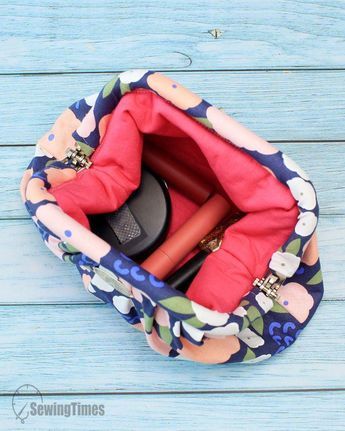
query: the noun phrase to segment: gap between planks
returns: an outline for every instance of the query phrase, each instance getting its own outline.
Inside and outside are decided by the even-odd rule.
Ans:
[[[345,67],[321,67],[305,66],[301,67],[295,66],[290,67],[280,68],[264,68],[266,67],[259,68],[225,69],[209,69],[187,68],[178,69],[144,68],[144,69],[162,73],[206,73],[212,72],[213,73],[224,73],[222,72],[238,73],[249,72],[247,73],[268,72],[319,72],[345,72]],[[69,75],[88,74],[92,75],[103,74],[118,74],[125,71],[139,68],[134,67],[134,68],[115,70],[106,69],[102,70],[92,70],[88,69],[75,71],[62,71],[58,70],[54,71],[43,71],[37,72],[33,71],[19,72],[0,72],[0,76],[12,76],[16,77],[27,76],[39,76],[62,75]]]
[[[345,387],[343,388],[309,388],[273,389],[250,389],[228,390],[205,390],[167,391],[144,391],[140,392],[136,391],[123,392],[119,391],[112,391],[94,392],[90,391],[80,392],[48,392],[40,391],[41,395],[46,397],[61,396],[117,396],[131,396],[135,395],[144,396],[151,395],[153,396],[158,395],[162,396],[167,395],[205,395],[238,394],[258,394],[285,393],[289,394],[308,393],[322,393],[335,392],[340,393],[345,392]],[[0,397],[4,397],[13,396],[13,392],[5,392],[0,393]],[[24,397],[27,396],[36,395],[36,392],[27,391],[27,392],[20,395]]]

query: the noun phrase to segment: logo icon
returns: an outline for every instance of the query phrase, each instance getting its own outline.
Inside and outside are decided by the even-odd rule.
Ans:
[[[12,406],[16,419],[20,420],[23,425],[25,421],[29,416],[29,407],[31,402],[39,400],[43,404],[43,399],[42,395],[38,389],[34,386],[30,384],[25,384],[17,388],[12,398]]]

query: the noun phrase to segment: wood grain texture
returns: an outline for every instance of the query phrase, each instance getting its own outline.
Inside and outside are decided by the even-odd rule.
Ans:
[[[345,139],[344,105],[345,95],[345,71],[316,71],[232,72],[207,71],[209,72],[184,72],[167,74],[211,103],[219,107],[258,134],[271,141],[324,141]],[[3,132],[0,136],[0,145],[23,145],[34,144],[43,134],[47,132],[61,112],[77,100],[90,94],[100,91],[104,84],[112,78],[114,74],[96,74],[64,75],[0,76],[0,83],[3,99],[6,103],[0,103],[0,115]],[[20,118],[20,127],[13,126]]]
[[[12,0],[0,2],[0,84],[2,99],[0,106],[0,359],[0,429],[13,430],[28,428],[38,430],[135,430],[141,428],[153,430],[227,430],[304,431],[343,430],[345,419],[344,281],[345,211],[344,177],[345,143],[344,109],[345,87],[345,2],[341,0],[225,0],[155,1],[112,0],[73,2],[66,0]],[[225,111],[268,140],[275,142],[309,173],[317,189],[321,210],[319,242],[325,285],[325,296],[315,316],[294,345],[281,355],[258,365],[211,366],[165,358],[153,352],[148,346],[143,335],[132,328],[110,307],[99,302],[85,291],[75,268],[58,260],[44,245],[23,207],[18,194],[19,178],[32,156],[32,144],[51,127],[57,116],[75,100],[97,91],[117,72],[132,68],[145,68],[161,70]],[[25,426],[15,419],[11,405],[13,391],[24,383],[34,384],[42,391],[46,402],[65,402],[104,403],[106,411],[105,417],[30,418]],[[217,28],[223,32],[220,38],[214,39],[208,31]]]
[[[101,4],[86,0],[80,4],[66,0],[44,1],[15,0],[7,3],[2,1],[0,11],[2,48],[0,58],[0,71],[4,73],[23,72],[99,71],[118,70],[136,67],[145,67],[165,69],[236,69],[302,67],[345,67],[345,3],[340,0],[313,0],[295,1],[273,0],[235,0],[230,3],[224,0],[210,2],[205,0],[177,1],[172,2],[151,0],[143,2],[104,0]],[[223,33],[219,39],[213,38],[208,30],[219,28]]]
[[[99,302],[96,298],[85,291],[78,272],[74,266],[64,263],[52,254],[44,245],[36,228],[32,222],[26,221],[10,221],[2,220],[0,224],[0,241],[3,252],[0,265],[0,303],[41,303],[50,302],[54,303],[65,302]]]
[[[345,388],[345,352],[343,338],[345,323],[343,316],[343,302],[322,302],[314,317],[294,345],[281,354],[257,365],[240,364],[228,365],[207,365],[176,359],[167,358],[156,353],[149,347],[143,334],[128,325],[117,313],[113,307],[105,305],[63,306],[3,306],[0,315],[0,337],[2,365],[0,369],[0,393],[11,394],[15,388],[26,382],[34,384],[43,392],[63,393],[90,392],[94,393],[109,392],[123,393],[136,392],[217,391],[268,390]]]
[[[170,394],[120,395],[112,396],[106,395],[70,396],[52,395],[43,397],[44,404],[69,404],[74,402],[82,404],[103,404],[105,416],[86,417],[30,416],[23,426],[15,418],[11,406],[12,397],[0,397],[1,422],[3,429],[14,431],[30,428],[36,431],[85,430],[101,431],[113,429],[117,431],[127,431],[145,427],[148,422],[150,431],[185,431],[191,429],[203,430],[220,429],[227,431],[256,431],[261,428],[267,431],[304,431],[309,430],[324,431],[326,423],[328,430],[343,431],[344,417],[343,407],[344,403],[344,392],[327,392],[258,393],[234,394]],[[38,402],[37,397],[28,398],[29,402]]]
[[[323,143],[302,143],[276,144],[276,146],[291,157],[302,167],[307,171],[315,186],[317,191],[321,214],[326,215],[345,215],[345,194],[344,190],[345,178],[344,164],[345,154],[345,143]],[[20,179],[34,154],[34,147],[0,147],[0,182],[1,186],[0,201],[0,218],[28,218],[28,214],[23,205],[19,192],[19,187]]]
[[[50,252],[41,239],[33,223],[29,220],[0,220],[0,241],[1,245],[0,252],[0,304],[25,303],[61,303],[100,302],[97,298],[85,291],[78,273],[75,267],[61,261]],[[319,231],[319,244],[325,287],[325,299],[345,299],[345,283],[340,270],[345,264],[345,257],[343,252],[345,245],[345,216],[321,217]]]

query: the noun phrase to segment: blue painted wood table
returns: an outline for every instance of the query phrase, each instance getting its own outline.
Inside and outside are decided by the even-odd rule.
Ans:
[[[0,429],[69,430],[132,430],[140,428],[158,430],[344,430],[345,350],[344,342],[345,242],[345,0],[233,0],[148,1],[114,0],[73,2],[66,0],[0,0],[0,75],[1,93],[0,116],[0,197],[1,277]],[[321,207],[319,243],[325,281],[325,295],[317,314],[295,345],[278,357],[257,365],[209,366],[167,359],[151,351],[141,334],[131,328],[111,309],[86,294],[75,270],[54,258],[42,244],[20,201],[18,190],[20,176],[31,157],[36,140],[47,131],[58,114],[72,102],[99,89],[115,72],[138,67],[163,71],[233,116],[292,156],[309,172],[317,188]],[[15,390],[26,383],[40,390],[46,402],[59,403],[104,404],[105,415],[89,417],[31,417],[23,425],[12,412],[12,397]]]

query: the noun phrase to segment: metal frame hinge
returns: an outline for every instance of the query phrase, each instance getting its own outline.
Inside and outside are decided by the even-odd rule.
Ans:
[[[79,171],[86,168],[87,169],[91,167],[92,163],[89,158],[83,151],[79,144],[76,143],[75,147],[73,148],[68,148],[66,151],[66,158],[62,161],[66,164],[70,164],[69,163],[78,171]]]
[[[278,291],[284,281],[285,280],[280,278],[276,275],[271,273],[269,275],[260,279],[261,278],[256,278],[254,282],[253,281],[253,286],[259,287],[260,290],[267,296],[275,300],[279,298]]]

